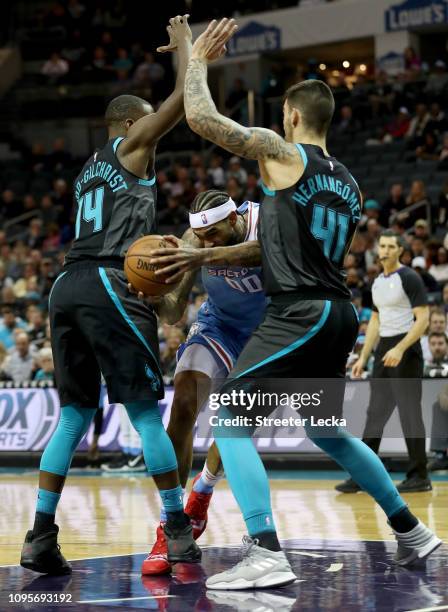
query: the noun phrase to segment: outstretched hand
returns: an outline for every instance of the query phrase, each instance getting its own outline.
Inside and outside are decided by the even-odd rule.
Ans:
[[[169,24],[166,28],[169,36],[169,44],[157,48],[157,52],[161,53],[172,52],[176,50],[180,39],[191,40],[192,36],[191,30],[188,23],[189,13],[182,16],[179,15],[169,20]]]
[[[196,40],[193,45],[191,59],[204,59],[209,62],[216,60],[225,54],[226,50],[226,42],[231,38],[238,28],[234,19],[223,18],[219,23],[215,20],[211,21],[206,29]]]
[[[174,236],[168,235],[163,238],[177,246],[174,248],[153,249],[150,253],[150,264],[154,264],[159,267],[155,273],[158,276],[166,276],[165,283],[172,283],[180,281],[185,272],[197,269],[203,265],[204,249],[195,247],[184,241]]]

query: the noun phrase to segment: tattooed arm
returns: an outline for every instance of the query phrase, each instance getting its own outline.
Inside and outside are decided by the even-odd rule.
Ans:
[[[288,143],[274,131],[263,128],[247,128],[218,112],[210,94],[207,82],[207,60],[193,56],[188,65],[185,82],[185,93],[184,102],[187,122],[193,131],[236,155],[250,159],[265,160],[274,160],[282,162],[292,161],[297,162],[298,158],[294,145]]]

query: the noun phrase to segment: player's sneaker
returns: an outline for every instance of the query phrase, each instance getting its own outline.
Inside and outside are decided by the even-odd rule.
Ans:
[[[142,582],[144,589],[153,596],[155,603],[159,612],[167,612],[170,602],[169,593],[172,581],[171,577],[166,575],[158,576],[152,576],[144,575],[142,578]]]
[[[294,604],[297,600],[297,595],[294,593],[282,595],[261,591],[209,591],[206,596],[209,600],[217,605],[228,607],[239,612],[247,611],[260,612],[290,612]]]
[[[361,487],[352,479],[350,478],[335,486],[335,490],[342,493],[356,493],[362,490]]]
[[[121,473],[142,472],[146,471],[146,466],[144,462],[143,453],[136,456],[130,455],[124,453],[115,460],[105,464],[102,464],[101,467],[105,472]]]
[[[397,551],[394,557],[394,561],[399,565],[404,566],[410,565],[415,562],[426,558],[443,543],[433,532],[420,521],[411,531],[404,533],[399,533],[394,530],[392,530],[398,543]]]
[[[193,536],[193,530],[191,524],[188,524],[182,527],[174,527],[167,522],[163,527],[166,539],[168,552],[168,561],[171,563],[181,562],[179,563],[193,563],[200,562],[202,554],[201,550],[195,542]]]
[[[408,478],[407,478],[399,484],[397,485],[397,489],[400,493],[413,492],[427,492],[432,490],[432,486],[430,478],[422,478],[418,476],[413,476]]]
[[[23,546],[21,555],[20,564],[23,567],[40,573],[52,575],[63,575],[70,574],[72,570],[70,565],[63,556],[60,551],[60,547],[57,541],[57,536],[59,529],[56,524],[52,530],[35,536],[31,530],[27,532]]]
[[[275,552],[259,546],[258,540],[254,540],[248,536],[243,536],[243,559],[236,565],[229,570],[210,577],[206,582],[206,588],[214,590],[238,590],[273,587],[277,587],[293,583],[296,579],[284,552],[282,551]]]
[[[168,549],[162,522],[157,528],[156,533],[156,540],[147,558],[143,562],[141,571],[143,576],[154,575],[163,575],[171,572],[171,564],[168,560]]]
[[[205,531],[208,519],[208,509],[213,493],[199,493],[192,490],[189,495],[185,509],[185,512],[190,518],[193,529],[193,536],[196,541],[202,534]],[[201,473],[196,475],[193,481],[193,486],[200,477]]]

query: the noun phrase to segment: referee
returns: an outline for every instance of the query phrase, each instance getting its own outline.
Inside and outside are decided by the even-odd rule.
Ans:
[[[378,252],[383,271],[375,280],[372,287],[373,311],[366,333],[366,340],[361,354],[352,371],[355,378],[360,377],[373,348],[379,339],[375,354],[371,384],[371,394],[363,440],[374,452],[378,453],[384,428],[397,405],[410,460],[406,478],[397,488],[401,492],[423,492],[432,490],[431,482],[428,476],[425,446],[425,431],[421,409],[423,361],[420,339],[425,333],[429,319],[426,290],[420,276],[411,268],[401,265],[399,259],[403,250],[400,236],[387,229],[380,236]],[[339,492],[352,493],[362,490],[354,480],[348,479],[335,487]]]

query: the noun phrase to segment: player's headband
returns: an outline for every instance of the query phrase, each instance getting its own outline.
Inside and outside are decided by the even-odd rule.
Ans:
[[[190,228],[197,229],[210,226],[228,217],[231,213],[237,209],[235,202],[230,198],[226,202],[218,206],[201,212],[193,213],[189,213]]]

